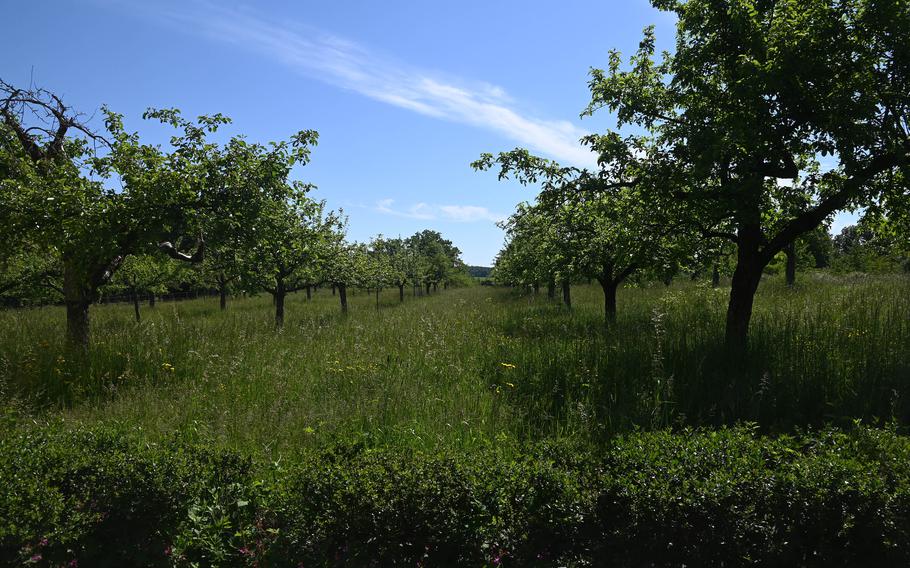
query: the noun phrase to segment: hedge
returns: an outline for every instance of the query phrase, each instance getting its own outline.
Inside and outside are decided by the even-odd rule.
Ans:
[[[566,443],[540,443],[516,450],[491,447],[479,451],[432,454],[346,443],[277,463],[260,463],[231,451],[214,450],[179,439],[151,446],[123,433],[101,428],[67,431],[54,428],[9,431],[0,442],[0,563],[7,565],[64,566],[649,566],[910,566],[910,439],[890,430],[861,427],[794,436],[764,437],[745,426],[730,429],[640,433],[619,437],[597,450]]]

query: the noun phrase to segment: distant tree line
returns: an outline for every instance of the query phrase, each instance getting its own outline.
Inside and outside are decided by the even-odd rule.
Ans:
[[[470,276],[477,278],[486,278],[490,276],[492,271],[492,267],[476,266],[468,266],[467,269]]]

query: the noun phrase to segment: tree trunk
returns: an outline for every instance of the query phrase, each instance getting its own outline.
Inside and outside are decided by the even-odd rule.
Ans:
[[[284,321],[284,312],[286,291],[283,279],[278,279],[276,283],[276,287],[274,295],[275,313],[275,326],[279,329],[283,327]]]
[[[399,291],[399,297],[400,303],[405,301],[404,300],[405,295],[404,292],[404,286],[405,285],[402,284],[398,285]]]
[[[334,284],[332,284],[331,288],[332,292],[332,295],[335,296],[336,294],[336,285]]]
[[[797,258],[795,246],[795,242],[792,242],[782,249],[786,256],[786,269],[785,273],[786,283],[789,287],[795,285],[796,271],[796,264]]]
[[[220,283],[219,286],[219,306],[222,311],[226,309],[227,301],[227,297],[226,284]]]
[[[617,306],[617,290],[620,283],[614,280],[607,278],[599,279],[604,295],[605,321],[612,322],[616,320]]]
[[[426,290],[426,295],[429,295],[430,293],[431,283],[427,282],[425,286]]]
[[[376,308],[379,309],[380,303],[380,292],[381,292],[380,288],[376,288],[375,294],[376,302]]]
[[[760,226],[756,225],[742,226],[738,232],[737,261],[731,283],[731,289],[727,315],[725,338],[728,348],[741,349],[746,347],[748,335],[748,330],[753,308],[754,297],[760,281],[762,271],[765,263],[760,252],[761,234]]]
[[[70,346],[84,351],[88,350],[90,341],[89,302],[85,301],[75,301],[67,299],[66,304],[67,326],[67,341]]]
[[[555,300],[555,278],[552,276],[550,276],[547,283],[547,296],[548,300]]]
[[[66,307],[67,324],[66,333],[67,342],[69,346],[84,351],[88,350],[90,342],[90,330],[89,309],[91,302],[91,295],[85,289],[79,278],[79,271],[72,261],[64,261],[63,280],[64,296]]]
[[[141,322],[140,305],[140,301],[138,292],[134,289],[132,289],[132,296],[134,308],[135,318],[136,322],[139,323]]]
[[[433,284],[433,292],[437,292],[438,290],[438,285],[435,281]]]
[[[567,308],[571,308],[571,295],[570,282],[567,280],[563,280],[561,286],[562,284],[562,290],[563,302]]]
[[[153,293],[150,294],[149,302],[149,306],[150,308],[154,308],[156,304],[156,295]]]
[[[538,295],[539,291],[539,282],[535,281],[533,284],[532,289],[533,289],[533,293],[535,296]]]
[[[720,274],[718,266],[715,263],[712,270],[712,288],[718,288],[720,281]]]
[[[448,281],[444,282],[444,290],[447,290],[448,286],[448,282],[446,282]]]
[[[347,314],[348,310],[346,284],[337,284],[340,299],[341,309],[342,313]]]
[[[308,301],[312,299],[312,288],[310,284],[305,287],[306,291],[306,297]]]

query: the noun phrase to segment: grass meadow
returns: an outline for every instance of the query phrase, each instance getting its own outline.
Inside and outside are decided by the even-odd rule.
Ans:
[[[275,331],[270,297],[237,298],[219,312],[217,298],[158,303],[154,308],[143,307],[143,322],[136,324],[129,303],[92,308],[93,344],[89,357],[73,357],[63,346],[64,313],[61,307],[0,311],[0,397],[6,430],[26,424],[113,425],[151,442],[177,434],[192,441],[247,452],[272,460],[342,439],[424,450],[463,450],[500,443],[567,438],[595,446],[628,431],[751,422],[765,433],[788,433],[824,425],[910,423],[910,279],[899,276],[838,276],[805,274],[794,289],[770,279],[762,283],[757,297],[749,355],[732,358],[723,348],[722,333],[728,289],[691,281],[621,289],[617,322],[607,325],[603,322],[601,293],[598,286],[575,285],[571,311],[554,301],[508,289],[477,286],[453,289],[399,303],[396,289],[384,291],[377,309],[374,296],[356,292],[346,318],[328,289],[319,290],[310,302],[301,293],[289,297],[284,330]]]

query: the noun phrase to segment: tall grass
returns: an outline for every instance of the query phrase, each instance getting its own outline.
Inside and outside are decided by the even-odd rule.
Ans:
[[[680,425],[715,425],[754,420],[766,431],[788,431],[807,426],[863,420],[910,422],[910,280],[901,277],[831,278],[823,275],[806,276],[793,290],[769,281],[759,288],[749,356],[731,358],[723,348],[722,333],[727,291],[689,283],[621,290],[617,322],[604,324],[599,287],[576,286],[571,312],[543,297],[520,296],[511,290],[472,286],[398,304],[397,290],[384,292],[379,310],[364,292],[351,297],[351,314],[344,318],[333,295],[322,289],[309,303],[301,293],[288,299],[285,329],[275,331],[268,297],[235,300],[221,313],[215,298],[162,304],[145,311],[141,325],[134,322],[127,304],[93,307],[93,349],[86,359],[72,359],[63,345],[63,310],[56,307],[0,312],[0,391],[7,425],[31,421],[120,424],[154,441],[177,431],[184,437],[255,452],[274,458],[341,437],[356,437],[375,444],[468,448],[507,439],[576,438],[597,443],[620,431]]]

